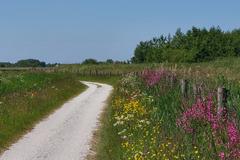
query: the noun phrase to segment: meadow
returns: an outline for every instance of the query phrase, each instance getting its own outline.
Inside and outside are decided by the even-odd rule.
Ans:
[[[5,150],[8,146],[27,131],[31,129],[35,123],[53,111],[68,99],[84,90],[85,86],[80,84],[78,80],[92,81],[110,84],[114,86],[114,91],[112,95],[109,99],[109,103],[102,115],[100,128],[95,134],[94,139],[95,143],[93,147],[97,155],[89,159],[110,160],[170,160],[175,159],[188,160],[203,159],[210,160],[214,159],[227,160],[236,160],[240,158],[240,105],[240,76],[239,72],[240,64],[240,59],[236,58],[228,58],[226,59],[219,59],[213,62],[195,63],[190,64],[186,63],[138,64],[116,64],[82,65],[75,64],[67,65],[62,65],[56,68],[40,71],[27,70],[23,71],[2,71],[0,78],[0,142],[1,150]],[[225,88],[227,100],[222,102],[220,107],[218,103],[218,87]],[[184,88],[182,82],[186,82]]]
[[[69,64],[61,65],[57,68],[53,69],[56,71],[66,73],[73,73],[78,74],[82,76],[95,76],[99,77],[103,76],[121,76],[133,72],[140,72],[146,69],[155,69],[163,67],[172,70],[176,70],[176,72],[183,73],[186,75],[191,72],[190,76],[195,76],[204,77],[206,76],[214,79],[219,75],[224,75],[228,79],[236,80],[240,79],[240,75],[239,71],[240,67],[240,58],[232,57],[227,58],[220,58],[214,61],[198,63],[157,63],[134,64],[97,64],[93,65]],[[197,73],[199,75],[193,75]]]
[[[172,84],[167,81],[165,76],[170,73],[164,70],[156,71],[150,70],[139,76],[130,74],[122,80],[115,96],[112,102],[113,107],[111,124],[115,133],[118,138],[119,144],[118,154],[119,159],[208,159],[239,159],[239,142],[240,138],[239,131],[239,93],[235,92],[239,90],[239,85],[228,88],[232,94],[229,98],[228,104],[218,111],[215,90],[206,89],[204,95],[197,95],[196,98],[192,92],[182,96],[180,84]]]
[[[137,70],[122,77],[118,84],[115,84],[115,90],[111,99],[111,102],[102,120],[102,126],[99,135],[99,140],[97,148],[97,159],[115,159],[123,160],[127,159],[140,160],[146,159],[149,160],[170,160],[175,159],[188,160],[203,159],[210,160],[214,159],[227,160],[236,160],[240,158],[240,106],[240,89],[238,68],[239,66],[239,59],[225,59],[216,61],[212,63],[189,64],[165,64],[148,66],[143,70]],[[227,92],[227,101],[222,103],[222,107],[218,105],[218,97],[217,92],[220,87],[224,87]],[[187,85],[183,94],[181,80],[187,80]]]
[[[79,82],[79,77],[73,74],[53,73],[24,71],[2,71],[0,75],[0,151],[6,150],[9,146],[9,145],[15,141],[34,126],[38,121],[45,117],[59,107],[63,103],[69,99],[83,91],[86,87]]]

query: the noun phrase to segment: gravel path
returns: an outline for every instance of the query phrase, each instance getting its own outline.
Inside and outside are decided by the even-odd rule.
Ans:
[[[67,102],[59,109],[47,118],[37,124],[33,130],[27,134],[16,143],[14,144],[6,151],[0,156],[0,160],[83,160],[88,153],[91,141],[92,135],[94,130],[97,126],[98,119],[101,112],[105,105],[106,101],[112,90],[111,86],[104,84],[95,83],[89,82],[81,82],[89,87],[87,90],[78,96]]]

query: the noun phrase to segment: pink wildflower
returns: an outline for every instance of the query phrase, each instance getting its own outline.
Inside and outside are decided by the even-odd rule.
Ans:
[[[192,124],[192,120],[196,120],[201,123],[206,123],[210,125],[212,129],[212,134],[216,137],[214,138],[215,144],[222,145],[227,151],[226,153],[222,152],[220,152],[218,156],[219,156],[221,160],[228,159],[240,159],[240,133],[237,127],[237,125],[231,113],[228,112],[225,108],[221,108],[221,109],[217,111],[217,107],[214,107],[212,98],[210,95],[207,100],[207,102],[205,102],[200,99],[198,99],[196,103],[192,105],[192,107],[183,112],[181,117],[177,120],[177,124],[178,126],[183,128],[186,132],[191,133],[194,131],[194,127],[193,129],[191,125]],[[224,143],[219,136],[220,135],[224,133],[226,133],[228,137],[228,142]],[[231,119],[228,118],[231,117]]]
[[[198,120],[204,122],[209,123],[213,130],[217,130],[220,126],[220,118],[218,114],[214,114],[213,101],[211,96],[209,96],[207,101],[206,103],[199,99],[197,101],[192,107],[188,109],[183,113],[181,118],[177,120],[177,125],[181,127],[188,132],[190,132],[192,131],[191,126],[191,121],[194,120]]]
[[[224,160],[225,158],[225,153],[224,152],[220,152],[219,154],[220,160]]]
[[[240,136],[237,129],[236,124],[233,122],[228,122],[227,127],[227,132],[229,140],[229,145],[232,146],[238,144],[240,137]]]
[[[160,70],[147,70],[143,71],[142,75],[141,75],[143,79],[149,87],[151,87],[157,84],[161,79],[166,78],[166,77],[171,75],[174,76],[173,73],[170,72],[163,69],[158,69]]]

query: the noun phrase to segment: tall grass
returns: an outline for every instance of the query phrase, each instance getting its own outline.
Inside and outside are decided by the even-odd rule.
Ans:
[[[240,123],[240,106],[239,108],[240,101],[239,82],[240,76],[239,71],[240,65],[240,58],[230,59],[220,59],[210,63],[182,64],[173,64],[169,63],[161,64],[154,64],[124,65],[118,68],[120,71],[125,70],[120,73],[137,72],[142,73],[142,69],[149,69],[164,68],[177,74],[178,82],[181,78],[190,80],[189,91],[187,99],[182,96],[179,83],[175,83],[172,87],[168,81],[163,80],[159,82],[154,86],[150,87],[146,85],[142,78],[138,77],[137,79],[133,78],[124,85],[117,85],[115,88],[112,100],[103,117],[102,122],[103,124],[100,131],[100,141],[97,146],[97,159],[101,160],[120,159],[128,159],[123,156],[130,156],[130,159],[141,159],[141,156],[146,156],[146,151],[148,151],[148,147],[156,146],[152,152],[160,157],[152,157],[152,159],[167,159],[163,155],[172,157],[169,159],[173,159],[175,155],[179,159],[220,159],[220,157],[213,147],[209,150],[211,135],[206,138],[206,133],[211,133],[208,129],[203,127],[201,131],[209,131],[198,135],[186,134],[182,128],[176,125],[177,121],[187,109],[192,107],[196,100],[193,96],[192,85],[196,84],[204,90],[200,95],[207,99],[209,93],[213,94],[214,103],[216,104],[216,90],[218,86],[224,85],[230,92],[228,100],[228,107],[232,112],[236,113],[238,128]],[[123,102],[117,106],[121,108],[124,106],[124,101],[127,105],[132,98],[133,97],[141,95],[136,99],[140,101],[140,105],[144,106],[149,111],[148,120],[152,121],[152,126],[144,128],[144,127],[134,131],[134,123],[132,122],[126,121],[125,129],[129,130],[130,136],[133,132],[136,139],[128,138],[129,142],[135,143],[138,149],[131,146],[134,151],[131,155],[128,149],[126,151],[126,140],[124,135],[119,135],[119,132],[123,131],[124,127],[114,127],[115,119],[116,114],[125,114],[120,111],[115,109],[116,105],[114,101],[120,98]],[[76,69],[68,68],[70,72],[79,72],[78,68],[86,73],[90,70],[110,71],[117,68],[116,66],[108,65],[104,67],[100,65],[87,67],[85,68],[80,65],[73,67]],[[155,126],[159,126],[161,133],[156,135],[152,134],[147,139],[144,134],[152,132]],[[142,142],[138,140],[143,138],[147,140],[144,142],[145,146],[143,150],[139,149]],[[126,81],[126,77],[119,81],[121,82]],[[136,122],[142,120],[137,117]],[[220,149],[218,151],[222,157],[222,153]],[[176,152],[172,153],[173,147]],[[157,143],[151,140],[152,137]],[[168,146],[164,148],[158,146]]]
[[[1,75],[0,90],[0,151],[5,150],[8,146],[22,135],[27,131],[31,129],[35,123],[53,111],[57,108],[63,103],[70,98],[84,90],[86,87],[79,82],[79,77],[75,75],[71,74],[55,73],[31,73],[27,72],[23,73],[11,72],[6,72]]]
[[[240,88],[238,83],[234,81],[230,81],[221,77],[217,78],[199,77],[196,80],[194,76],[182,75],[182,72],[177,72],[176,79],[178,79],[175,84],[171,84],[168,78],[169,71],[158,70],[138,76],[131,74],[121,80],[121,85],[116,89],[116,93],[112,102],[111,124],[109,123],[112,136],[111,140],[118,144],[110,150],[106,147],[108,154],[112,150],[116,151],[117,158],[122,159],[147,159],[151,160],[160,159],[227,159],[237,160],[240,156],[240,152],[239,113]],[[230,91],[226,113],[224,110],[221,114],[217,111],[216,96],[216,86],[223,85]],[[188,96],[184,97],[181,92],[179,82],[179,78],[186,78],[191,76]],[[201,84],[202,94],[197,98],[192,94],[191,87],[193,83],[197,84]],[[111,159],[111,156],[106,156],[105,159]],[[227,116],[221,117],[222,113]]]

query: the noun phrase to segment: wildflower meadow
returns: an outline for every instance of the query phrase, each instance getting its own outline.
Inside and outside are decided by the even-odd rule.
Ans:
[[[177,73],[172,70],[161,69],[155,70],[148,69],[136,74],[131,73],[123,77],[116,89],[116,93],[113,98],[112,102],[113,110],[111,121],[117,136],[119,138],[120,158],[126,160],[172,160],[174,159],[187,160],[240,160],[240,132],[239,128],[240,112],[239,101],[240,103],[239,83],[226,80],[222,77],[214,79],[207,79],[195,78],[189,79],[184,89],[181,83],[181,79],[187,78],[187,75]],[[224,86],[228,92],[226,103],[222,103],[222,106],[219,106],[217,91],[217,86]]]

